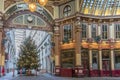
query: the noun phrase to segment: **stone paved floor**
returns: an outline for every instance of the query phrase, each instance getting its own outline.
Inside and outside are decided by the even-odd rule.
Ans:
[[[74,78],[60,77],[50,76],[46,74],[41,74],[43,75],[35,76],[20,76],[16,77],[13,79],[11,80],[120,80],[120,77],[90,77],[78,78]]]

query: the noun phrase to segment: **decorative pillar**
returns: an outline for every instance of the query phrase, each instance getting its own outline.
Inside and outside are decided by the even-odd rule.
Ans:
[[[77,19],[75,27],[76,27],[75,32],[75,75],[78,77],[83,76],[83,71],[81,59],[81,39],[82,41],[81,36],[81,30],[80,21],[80,17],[77,17]]]
[[[111,68],[111,76],[115,76],[115,71],[114,64],[115,66],[114,61],[115,63],[114,59],[115,55],[114,57],[114,39],[111,39],[110,42],[110,62],[111,66],[110,64]]]
[[[92,74],[92,51],[93,50],[89,49],[89,65],[90,73],[90,77]]]
[[[114,52],[112,48],[110,52],[112,53],[110,53],[111,65],[111,75],[114,76]]]
[[[100,75],[101,77],[103,73],[102,72],[102,51],[100,43],[99,45],[99,65]]]
[[[97,33],[98,31],[97,35],[101,35],[101,31],[100,24],[99,22],[98,24]]]
[[[91,24],[89,24],[88,27],[88,38],[91,38],[92,37],[91,30]]]
[[[56,23],[54,29],[54,35],[55,49],[55,75],[60,76],[60,43],[59,38],[60,40],[59,36],[60,38],[59,29],[59,25],[60,24]]]

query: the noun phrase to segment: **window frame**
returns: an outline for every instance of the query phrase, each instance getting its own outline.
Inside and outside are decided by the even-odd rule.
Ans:
[[[73,8],[69,5],[66,5],[63,9],[63,13],[64,17],[70,16],[71,14],[72,9],[70,8]]]
[[[99,63],[98,56],[99,58],[98,53],[100,53],[96,50],[92,50],[92,69],[94,70],[98,70],[99,68]],[[97,68],[93,68],[93,57],[93,52],[97,52],[95,53],[94,54],[97,54],[95,55],[97,60],[96,59],[97,63]]]
[[[88,37],[87,32],[88,34],[88,24],[83,22],[81,23],[81,37],[82,39],[86,39]],[[83,30],[83,26],[82,25],[86,25],[86,30],[85,34],[86,33],[84,38],[83,36],[83,32],[84,34]],[[85,30],[84,29],[84,31],[85,31]]]
[[[91,25],[91,38],[95,38],[97,35],[97,25],[96,24],[92,24]],[[93,29],[93,25],[95,26],[95,32]],[[95,34],[95,36],[92,35]]]
[[[120,39],[119,32],[120,34],[120,29],[119,31],[120,28],[120,23],[115,23],[114,26],[114,35],[115,39]],[[119,25],[118,28],[119,26],[119,30],[117,27],[118,30],[116,30],[116,25]],[[117,34],[117,35],[116,36],[116,34]],[[119,36],[119,37],[118,38],[118,36]]]
[[[73,31],[72,33],[73,28],[72,24],[67,24],[63,25],[63,41],[65,38],[65,32],[64,30],[66,26],[68,30],[68,27],[72,27],[70,28],[71,30],[70,29],[71,33],[70,32],[69,33],[67,32],[67,37],[66,38],[67,38],[69,39],[67,40],[72,40],[73,36]],[[71,37],[70,36],[68,37],[69,34],[70,33]]]
[[[109,37],[109,31],[108,24],[103,24],[101,24],[101,37],[103,40],[107,40]],[[103,39],[103,25],[104,25],[105,28],[105,25],[106,25],[107,29],[106,27],[107,31],[104,31],[104,35],[106,34],[106,38],[105,39],[105,35]]]

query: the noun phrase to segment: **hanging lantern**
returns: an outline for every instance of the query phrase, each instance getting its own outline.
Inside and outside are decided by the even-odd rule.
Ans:
[[[25,3],[28,3],[30,1],[28,0],[24,0]]]
[[[43,6],[45,6],[48,1],[49,0],[38,0],[40,5]]]
[[[36,9],[37,8],[36,3],[29,3],[29,8],[31,12],[34,12]]]
[[[48,0],[24,0],[25,3],[28,3],[30,11],[33,12],[36,10],[37,6],[36,4],[38,3],[42,6],[45,6],[47,4]]]

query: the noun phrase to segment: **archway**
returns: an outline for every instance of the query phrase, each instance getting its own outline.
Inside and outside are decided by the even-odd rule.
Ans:
[[[53,30],[53,19],[52,17],[47,10],[46,10],[40,6],[38,4],[37,9],[35,12],[31,12],[29,11],[27,6],[25,5],[27,4],[21,3],[19,4],[17,4],[10,7],[4,14],[3,20],[4,18],[3,26],[2,31],[3,29],[3,35],[1,35],[3,39],[5,45],[6,38],[5,33],[9,32],[8,31],[8,30],[17,29],[23,29],[36,30],[43,31],[47,33],[48,36],[49,34],[50,39],[48,39],[50,42],[49,43],[51,47],[51,39],[52,34],[51,34]],[[49,61],[47,64],[47,62],[45,64],[47,69],[48,63],[49,63],[50,66],[52,62],[51,58],[49,57],[51,57],[51,53],[48,56],[47,54],[46,61]],[[5,50],[4,52],[4,61],[6,58],[5,54],[6,56]],[[41,52],[42,50],[42,45],[41,47]],[[5,64],[4,62],[3,69]],[[51,68],[51,67],[49,68],[50,70]],[[5,48],[5,46],[3,47]],[[4,50],[6,49],[4,49],[2,49]],[[51,50],[49,51],[51,52]],[[51,63],[50,61],[51,60]]]

